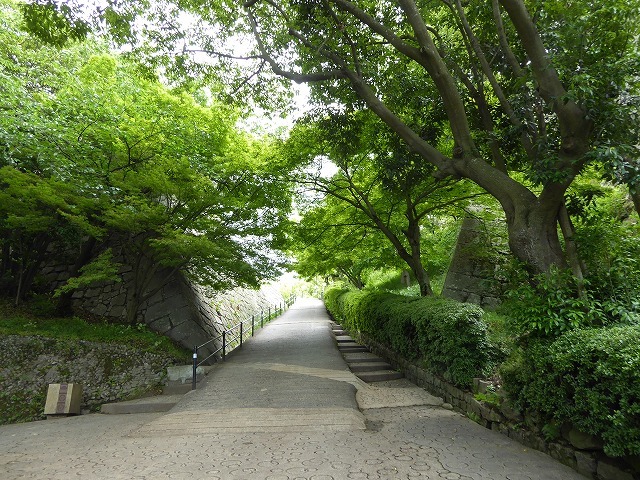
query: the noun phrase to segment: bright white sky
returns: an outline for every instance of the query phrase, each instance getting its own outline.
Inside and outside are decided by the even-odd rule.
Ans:
[[[279,112],[274,112],[272,115],[267,112],[256,110],[252,116],[239,122],[238,127],[249,132],[259,135],[262,134],[276,134],[288,132],[296,120],[309,110],[308,98],[309,100],[309,87],[305,84],[293,84],[294,96],[294,112],[290,115],[284,118],[280,117]]]

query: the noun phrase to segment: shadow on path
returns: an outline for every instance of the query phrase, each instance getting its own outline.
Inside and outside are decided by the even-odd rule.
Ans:
[[[303,300],[263,329],[223,364],[215,368],[202,388],[185,396],[168,414],[91,415],[0,427],[0,479],[67,479],[74,476],[93,479],[249,479],[290,480],[395,479],[577,480],[585,478],[540,452],[530,450],[504,436],[481,427],[460,414],[439,407],[440,402],[406,382],[402,388],[365,385],[349,372],[331,336],[330,322],[321,301]],[[415,395],[408,405],[402,407],[407,395]]]

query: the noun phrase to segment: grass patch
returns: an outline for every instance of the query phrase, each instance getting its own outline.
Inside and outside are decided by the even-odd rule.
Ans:
[[[167,354],[186,363],[190,362],[191,352],[174,344],[169,338],[152,331],[145,325],[132,326],[120,324],[112,324],[105,321],[97,322],[90,322],[78,317],[52,317],[40,316],[32,311],[29,304],[19,307],[14,307],[8,299],[0,299],[0,335],[14,335],[29,336],[36,335],[50,338],[80,340],[109,343],[125,344],[146,352]]]

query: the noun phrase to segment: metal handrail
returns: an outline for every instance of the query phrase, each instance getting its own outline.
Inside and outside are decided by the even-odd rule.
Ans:
[[[244,337],[244,325],[245,321],[241,321],[236,324],[228,328],[221,333],[202,344],[194,347],[193,354],[192,386],[192,390],[196,390],[196,375],[197,367],[201,366],[213,356],[217,362],[216,355],[221,352],[222,361],[226,361],[226,354],[231,351],[242,346]],[[289,307],[296,301],[296,296],[292,294],[288,299],[273,306],[273,318],[276,318],[284,313],[284,309]],[[198,363],[198,350],[218,340],[222,340],[222,346],[210,354]],[[255,313],[251,315],[251,336],[254,336],[256,315]],[[264,327],[264,309],[260,309],[260,328]],[[268,308],[267,323],[272,319],[271,305]],[[239,326],[239,333],[231,338],[227,336],[238,328]],[[237,345],[230,349],[226,348],[235,341],[238,341]]]

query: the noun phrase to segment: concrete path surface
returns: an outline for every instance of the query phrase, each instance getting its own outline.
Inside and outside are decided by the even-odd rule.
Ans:
[[[227,479],[316,480],[367,479],[413,479],[569,480],[585,478],[549,457],[484,428],[461,415],[441,407],[442,402],[405,380],[367,385],[350,373],[334,342],[328,318],[320,301],[300,300],[280,318],[270,323],[209,374],[205,385],[187,395],[168,413],[117,415],[96,414],[0,427],[0,479]]]

